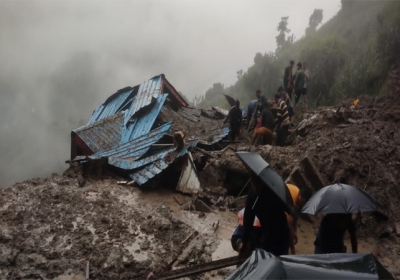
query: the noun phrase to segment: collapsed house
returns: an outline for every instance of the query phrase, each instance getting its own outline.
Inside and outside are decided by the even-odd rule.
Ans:
[[[190,107],[188,103],[167,80],[162,73],[136,86],[122,88],[112,95],[94,111],[88,123],[84,126],[71,131],[71,159],[83,163],[91,160],[106,159],[108,165],[130,177],[138,186],[143,186],[151,179],[168,169],[172,170],[168,177],[169,181],[176,181],[176,189],[185,193],[198,193],[200,185],[190,149],[197,146],[210,149],[227,136],[229,130],[227,126],[223,126],[221,121],[227,114],[226,110],[216,107],[205,110],[201,110]],[[176,141],[177,131],[185,135]]]

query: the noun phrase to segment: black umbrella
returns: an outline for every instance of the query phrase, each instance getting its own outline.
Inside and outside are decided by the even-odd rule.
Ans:
[[[234,106],[235,106],[235,99],[228,95],[224,94],[223,94],[230,105],[231,107]]]
[[[236,152],[238,156],[244,164],[249,170],[257,175],[277,196],[284,204],[287,213],[293,216],[297,215],[291,195],[289,190],[286,185],[282,179],[275,171],[258,153],[250,152]]]
[[[321,189],[312,196],[305,205],[302,210],[302,213],[306,213],[314,215],[318,214],[339,213],[355,213],[373,211],[377,211],[380,205],[377,201],[368,194],[359,188],[344,184],[337,183],[332,185],[327,186]]]

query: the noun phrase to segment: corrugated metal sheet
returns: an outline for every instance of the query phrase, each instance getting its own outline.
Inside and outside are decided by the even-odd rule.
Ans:
[[[148,133],[153,125],[168,95],[169,94],[164,94],[159,96],[153,104],[151,109],[146,113],[142,116],[132,119],[124,128],[122,132],[122,136],[120,144],[123,144]],[[125,120],[130,114],[125,110]]]
[[[214,110],[223,115],[226,116],[228,115],[229,111],[219,107],[213,106],[215,107],[212,107]]]
[[[144,82],[140,85],[137,93],[129,109],[125,119],[125,126],[131,118],[137,112],[142,108],[147,106],[151,104],[153,98],[157,98],[161,93],[162,79],[161,75],[154,78]]]
[[[130,178],[135,181],[138,185],[142,185],[148,181],[150,179],[154,177],[158,174],[162,172],[165,168],[167,168],[169,164],[162,159],[160,159],[145,167],[129,175]]]
[[[188,152],[189,156],[188,164],[182,172],[179,181],[177,185],[176,190],[180,191],[184,193],[198,193],[200,189],[200,183],[197,174],[195,166],[193,162],[193,159],[190,152],[189,153]]]
[[[147,165],[160,159],[165,159],[169,153],[173,153],[176,148],[172,147],[157,154],[146,157],[142,159],[137,160],[133,159],[134,160],[128,159],[124,159],[117,157],[109,157],[108,162],[109,164],[122,169],[126,170],[130,170],[137,169],[143,166]]]
[[[201,144],[206,145],[211,145],[216,143],[220,141],[229,134],[229,127],[222,127],[224,128],[219,128],[213,131],[212,132],[212,133],[208,139],[202,139],[198,142]]]
[[[124,144],[113,147],[111,149],[99,152],[94,155],[99,157],[104,156],[111,157],[109,156],[115,157],[122,158],[120,159],[128,158],[131,160],[135,160],[139,158],[147,152],[152,145],[161,139],[164,135],[170,128],[173,123],[169,122],[151,131],[147,134],[137,138]]]
[[[129,90],[120,93],[107,103],[105,103],[99,106],[94,112],[91,117],[88,124],[104,119],[118,112],[118,111],[123,104],[127,102],[127,98],[132,94],[133,89],[129,89]]]
[[[77,129],[73,131],[89,148],[93,153],[95,153],[106,150],[116,146],[120,143],[122,135],[123,127],[123,122],[124,118],[122,112],[117,114]]]
[[[156,175],[162,172],[174,159],[182,156],[187,153],[189,148],[197,145],[199,139],[192,139],[188,140],[184,148],[181,152],[177,154],[173,154],[176,147],[172,148],[166,149],[149,157],[136,161],[137,165],[141,165],[143,167],[137,170],[136,170],[129,175],[131,179],[135,181],[137,184],[141,185],[145,183]],[[168,154],[174,155],[174,158],[167,158]]]
[[[228,135],[229,131],[229,127],[221,127],[223,121],[219,121],[202,116],[200,110],[192,108],[182,108],[177,111],[175,111],[168,106],[164,106],[161,111],[160,116],[161,121],[173,121],[172,129],[176,131],[180,130],[184,131],[187,138],[192,138],[196,137],[199,138],[199,143],[206,145],[211,145],[219,141]]]

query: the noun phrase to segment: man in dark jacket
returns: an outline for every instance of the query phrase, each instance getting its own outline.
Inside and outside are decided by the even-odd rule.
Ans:
[[[225,125],[229,119],[230,129],[229,134],[229,138],[231,142],[234,142],[237,136],[239,136],[242,123],[242,111],[240,108],[240,104],[239,100],[236,100],[235,105],[230,110],[227,116],[224,121]]]
[[[285,91],[289,94],[291,100],[292,97],[293,85],[293,77],[292,70],[294,65],[294,61],[292,60],[291,59],[289,66],[285,68],[283,82],[284,87]]]
[[[302,63],[299,62],[297,65],[297,71],[295,75],[294,85],[295,95],[295,105],[298,103],[301,97],[301,95],[306,94],[306,90],[305,92],[304,87],[306,80],[306,76],[302,68]]]
[[[242,256],[249,254],[251,243],[250,239],[253,228],[253,223],[256,215],[258,217],[261,227],[263,239],[263,249],[277,256],[282,255],[287,255],[289,251],[290,241],[290,232],[283,204],[269,188],[263,183],[259,177],[253,174],[251,178],[251,188],[248,194],[244,214],[244,221],[243,246],[240,252]]]
[[[265,102],[263,105],[263,109],[262,111],[260,120],[255,129],[252,141],[252,145],[256,146],[260,143],[263,145],[267,144],[272,146],[273,138],[274,118],[273,114],[269,108],[268,103],[269,102]]]
[[[347,229],[348,233],[349,231],[352,248],[352,253],[357,253],[357,247],[356,228],[351,216],[351,214],[327,214],[323,219],[320,226],[314,245],[315,245],[315,254],[340,253],[346,253],[346,248],[344,245],[344,235]]]

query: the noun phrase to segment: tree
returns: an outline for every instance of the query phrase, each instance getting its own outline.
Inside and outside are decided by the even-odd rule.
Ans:
[[[291,44],[292,41],[290,40],[286,40],[286,34],[291,32],[290,31],[292,30],[288,29],[288,18],[290,17],[286,16],[288,17],[281,17],[281,21],[278,25],[277,30],[279,33],[275,38],[276,38],[277,48],[276,52],[280,51],[282,49],[288,45]]]
[[[308,35],[316,32],[318,25],[320,25],[323,19],[323,10],[321,9],[314,9],[314,11],[312,15],[310,16],[309,21],[309,27],[306,28],[306,35]]]

